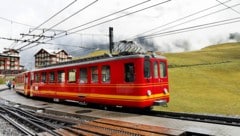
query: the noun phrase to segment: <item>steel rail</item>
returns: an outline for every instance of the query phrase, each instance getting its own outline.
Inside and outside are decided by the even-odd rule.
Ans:
[[[232,126],[235,126],[240,127],[240,118],[235,117],[231,117],[216,115],[205,115],[189,113],[170,112],[162,111],[151,111],[145,114],[147,115],[161,117],[176,119],[182,120],[186,120],[198,122],[210,123],[217,124]]]
[[[0,114],[0,116],[12,125],[16,128],[23,133],[27,135],[34,136],[38,135],[37,134],[26,127],[25,127],[12,119],[6,115],[4,115]]]
[[[28,123],[32,126],[41,130],[49,133],[53,135],[54,136],[61,136],[61,135],[55,132],[54,131],[47,128],[38,124],[37,123],[32,121],[27,118],[22,116],[17,113],[16,113],[13,111],[4,107],[0,107],[5,111],[6,111],[6,113],[11,115],[23,121]]]

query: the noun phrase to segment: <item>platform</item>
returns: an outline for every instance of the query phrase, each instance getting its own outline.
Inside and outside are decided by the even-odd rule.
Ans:
[[[38,109],[42,109],[49,112],[59,111],[60,112],[66,112],[70,114],[78,114],[93,117],[104,118],[129,122],[150,125],[164,127],[173,129],[186,131],[191,132],[195,132],[208,135],[225,136],[239,136],[240,132],[240,127],[228,126],[216,124],[188,121],[173,119],[157,117],[148,116],[144,115],[140,115],[125,113],[121,113],[109,111],[107,111],[76,106],[76,104],[70,105],[65,105],[38,100],[34,100],[30,98],[27,98],[19,94],[12,90],[6,90],[0,92],[0,98],[4,99],[7,101],[16,103],[20,105],[23,105],[33,107],[37,107]],[[1,87],[0,85],[0,89],[1,91]]]

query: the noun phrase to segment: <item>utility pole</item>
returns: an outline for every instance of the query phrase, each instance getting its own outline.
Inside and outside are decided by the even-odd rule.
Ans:
[[[112,54],[113,46],[114,46],[113,39],[113,27],[109,27],[109,48],[110,54]]]

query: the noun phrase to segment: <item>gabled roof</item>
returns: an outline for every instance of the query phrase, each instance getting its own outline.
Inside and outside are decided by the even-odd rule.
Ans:
[[[20,52],[14,49],[9,49],[2,52],[5,54],[6,54],[10,52],[18,53]]]
[[[45,49],[43,48],[39,50],[34,56],[35,56],[41,52],[42,51],[44,51],[51,55],[55,55],[54,56],[59,53],[62,52],[63,52],[67,55],[69,54],[64,50],[57,50]]]

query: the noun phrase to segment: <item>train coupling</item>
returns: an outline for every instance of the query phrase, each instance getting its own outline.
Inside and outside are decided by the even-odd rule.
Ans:
[[[159,106],[168,107],[167,102],[166,100],[156,100],[158,101],[154,101],[154,106]]]

